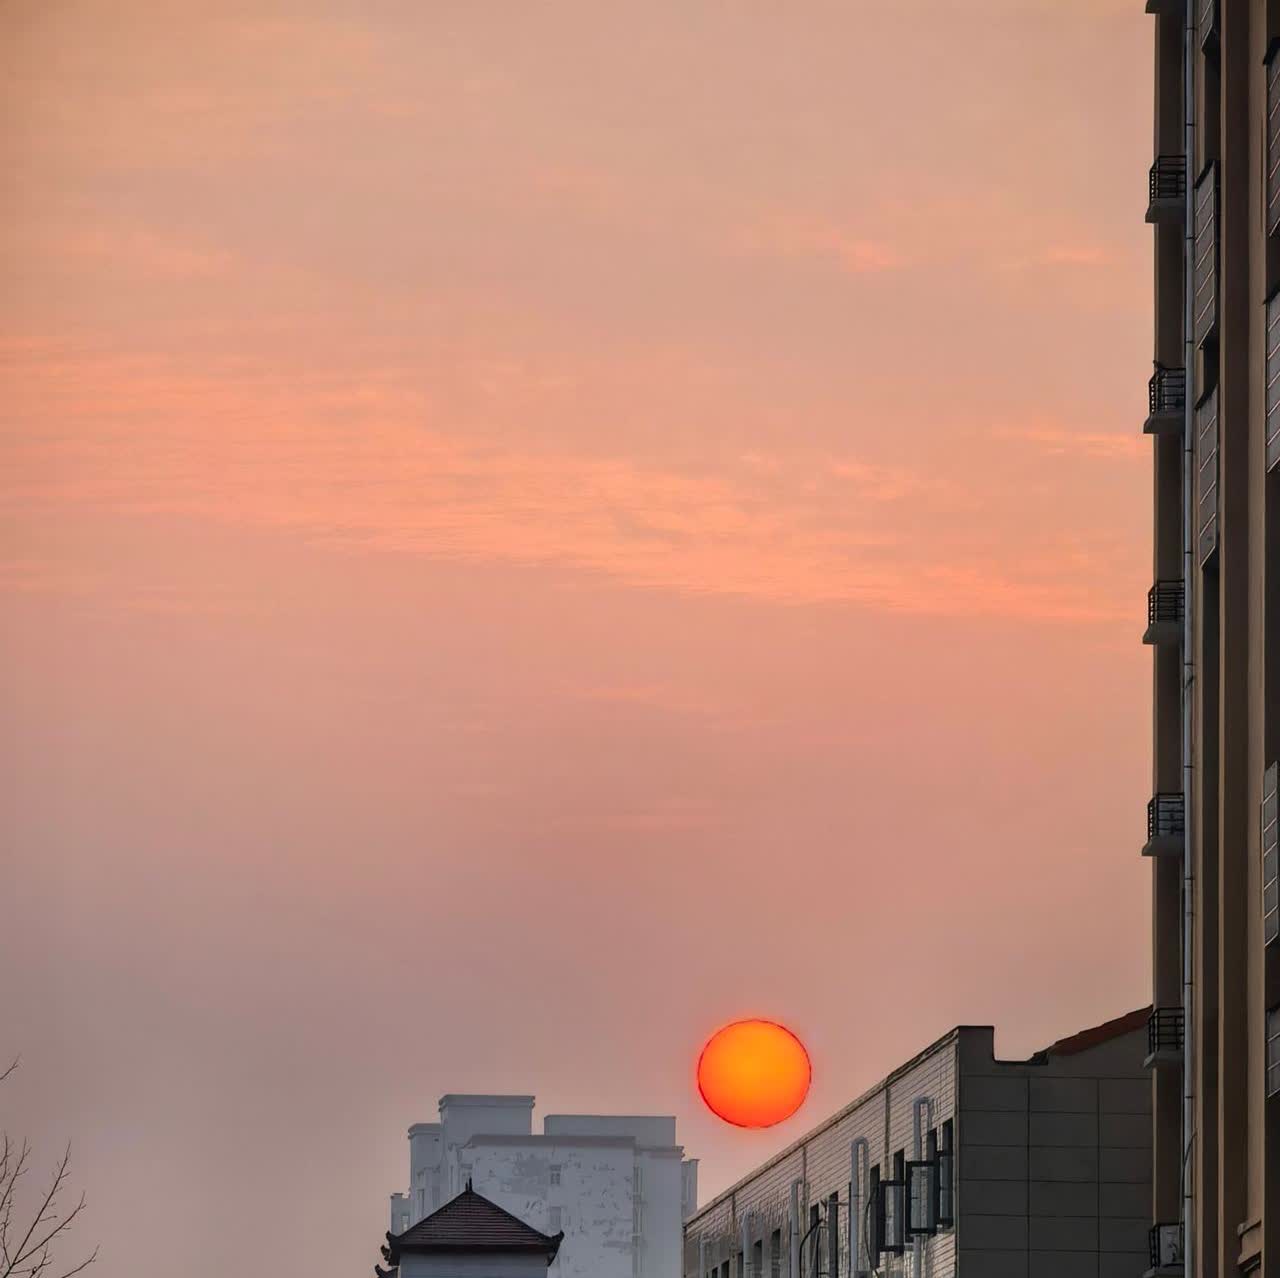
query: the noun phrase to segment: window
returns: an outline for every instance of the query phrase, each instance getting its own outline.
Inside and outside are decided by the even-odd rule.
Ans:
[[[1217,225],[1217,170],[1211,163],[1204,172],[1195,187],[1193,205],[1194,227],[1193,256],[1193,321],[1195,340],[1203,347],[1215,334],[1217,325],[1218,254]]]
[[[548,1209],[548,1227],[553,1233],[562,1230],[562,1208],[559,1206],[553,1206]]]
[[[549,1171],[549,1180],[551,1186],[559,1186],[561,1183],[561,1165],[551,1164]]]
[[[1219,462],[1218,439],[1218,397],[1216,386],[1198,405],[1195,412],[1197,487],[1197,521],[1199,562],[1203,565],[1218,547],[1218,478]]]
[[[937,1158],[937,1174],[935,1178],[937,1200],[934,1218],[938,1228],[948,1228],[954,1225],[953,1187],[954,1183],[954,1167],[953,1120],[948,1119],[942,1123]]]
[[[821,1236],[821,1218],[820,1209],[817,1204],[812,1204],[809,1210],[809,1230],[804,1244],[807,1248],[809,1257],[809,1271],[813,1278],[820,1278],[821,1270],[820,1264],[821,1256],[820,1242]]]
[[[936,1151],[937,1147],[936,1134],[931,1131],[928,1135],[926,1148],[928,1157],[922,1160],[907,1161],[906,1174],[907,1187],[906,1236],[911,1238],[934,1235],[937,1229],[936,1215],[937,1199],[935,1184],[937,1173]]]
[[[1280,936],[1280,809],[1278,805],[1278,790],[1280,786],[1280,767],[1273,763],[1264,773],[1261,809],[1261,828],[1263,915],[1264,944],[1270,944]]]
[[[1266,1091],[1268,1096],[1280,1095],[1280,1006],[1268,1011],[1266,1021]]]
[[[878,1257],[883,1249],[883,1204],[880,1192],[880,1169],[878,1163],[868,1170],[867,1205],[864,1209],[866,1222],[863,1235],[866,1240],[867,1259],[871,1268],[878,1267]]]
[[[762,1239],[757,1241],[753,1244],[752,1253],[752,1278],[764,1278],[764,1259],[763,1250],[764,1244]]]
[[[1266,305],[1266,353],[1264,402],[1265,414],[1265,458],[1268,471],[1276,467],[1280,460],[1280,293],[1273,293],[1268,299]]]
[[[770,1242],[770,1261],[769,1272],[770,1278],[781,1278],[781,1253],[782,1245],[781,1228],[772,1231]]]
[[[833,1193],[827,1197],[826,1221],[827,1241],[827,1278],[839,1278],[840,1260],[839,1198],[837,1193]]]
[[[1274,235],[1280,231],[1280,57],[1276,57],[1277,45],[1273,40],[1265,61],[1267,89],[1266,102],[1267,117],[1266,134],[1266,221],[1268,233]]]
[[[875,1186],[875,1221],[870,1260],[876,1268],[879,1254],[901,1255],[905,1249],[905,1150],[894,1154],[892,1178],[879,1181],[878,1170],[872,1173],[872,1181]]]

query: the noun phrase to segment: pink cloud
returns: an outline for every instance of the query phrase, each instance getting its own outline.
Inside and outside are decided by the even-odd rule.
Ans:
[[[771,253],[791,258],[812,257],[834,260],[846,274],[878,273],[899,268],[907,263],[896,248],[886,240],[855,233],[837,223],[818,217],[790,214],[770,218],[739,232],[734,241],[739,250],[754,253]]]
[[[1100,619],[1121,615],[1124,600],[1108,600],[1095,576],[1062,547],[1030,538],[1008,551],[996,507],[962,522],[946,485],[930,472],[845,459],[827,468],[836,488],[815,481],[823,472],[796,463],[776,471],[703,473],[628,457],[495,444],[452,432],[429,396],[393,385],[179,374],[150,361],[58,357],[17,361],[10,404],[19,428],[9,433],[7,507],[21,516],[75,509],[135,516],[162,514],[248,525],[304,538],[312,543],[468,562],[502,562],[597,574],[637,587],[688,594],[731,595],[782,604],[842,603],[916,613]],[[1031,442],[1063,447],[1077,437],[1040,427],[1020,433]],[[948,529],[942,544],[928,530],[940,519]],[[840,492],[842,484],[852,484],[857,501]]]

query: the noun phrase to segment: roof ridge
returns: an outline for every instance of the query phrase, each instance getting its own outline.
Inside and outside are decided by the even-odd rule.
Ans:
[[[387,1247],[384,1252],[391,1263],[397,1263],[401,1251],[518,1251],[543,1252],[553,1258],[563,1237],[563,1231],[555,1235],[545,1234],[506,1208],[478,1193],[469,1179],[465,1188],[430,1214],[397,1235],[387,1234]]]

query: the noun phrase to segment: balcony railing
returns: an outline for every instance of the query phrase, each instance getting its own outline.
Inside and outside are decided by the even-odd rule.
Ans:
[[[1161,367],[1156,370],[1149,382],[1149,411],[1152,415],[1181,411],[1185,410],[1186,382],[1185,370],[1181,368],[1167,368]]]
[[[1148,1018],[1148,1045],[1150,1053],[1165,1052],[1181,1052],[1183,1047],[1184,1013],[1181,1007],[1154,1008]]]
[[[1182,580],[1167,580],[1155,583],[1148,593],[1148,624],[1154,624],[1158,622],[1179,622],[1183,621],[1184,587]]]
[[[1147,811],[1147,827],[1148,839],[1164,836],[1183,836],[1185,832],[1185,817],[1184,796],[1180,793],[1158,793],[1149,800]]]
[[[1155,644],[1174,642],[1181,638],[1181,629],[1184,613],[1184,585],[1180,579],[1156,581],[1148,593],[1148,626],[1143,638],[1144,643]]]
[[[1149,381],[1149,414],[1143,430],[1148,434],[1167,434],[1182,433],[1186,402],[1186,372],[1182,367],[1170,368],[1158,366]]]
[[[1147,221],[1155,221],[1180,215],[1185,206],[1187,174],[1185,156],[1177,154],[1158,156],[1149,171],[1149,205]]]
[[[1182,1225],[1178,1223],[1161,1223],[1153,1226],[1150,1231],[1150,1262],[1152,1270],[1159,1272],[1180,1268],[1183,1263]]]

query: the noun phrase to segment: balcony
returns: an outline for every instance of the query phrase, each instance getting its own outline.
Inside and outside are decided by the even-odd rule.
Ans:
[[[1149,383],[1149,414],[1144,425],[1144,433],[1154,435],[1181,435],[1184,427],[1186,396],[1186,377],[1184,368],[1167,368],[1158,366]]]
[[[1177,222],[1184,218],[1186,201],[1186,164],[1184,155],[1173,154],[1158,156],[1149,171],[1149,203],[1145,220],[1149,223]]]
[[[1148,595],[1148,624],[1143,636],[1144,644],[1154,645],[1173,644],[1182,640],[1184,589],[1182,580],[1163,580],[1155,582]]]
[[[1142,850],[1142,855],[1150,857],[1180,856],[1184,850],[1185,840],[1185,817],[1184,796],[1180,793],[1157,793],[1150,799],[1147,809],[1147,841]]]
[[[1181,1223],[1161,1223],[1152,1226],[1149,1236],[1150,1256],[1150,1267],[1143,1278],[1162,1278],[1182,1274],[1184,1266],[1183,1256],[1182,1227]]]
[[[1148,1019],[1148,1053],[1144,1061],[1145,1068],[1164,1068],[1180,1066],[1183,1060],[1184,1013],[1181,1007],[1154,1008]]]

